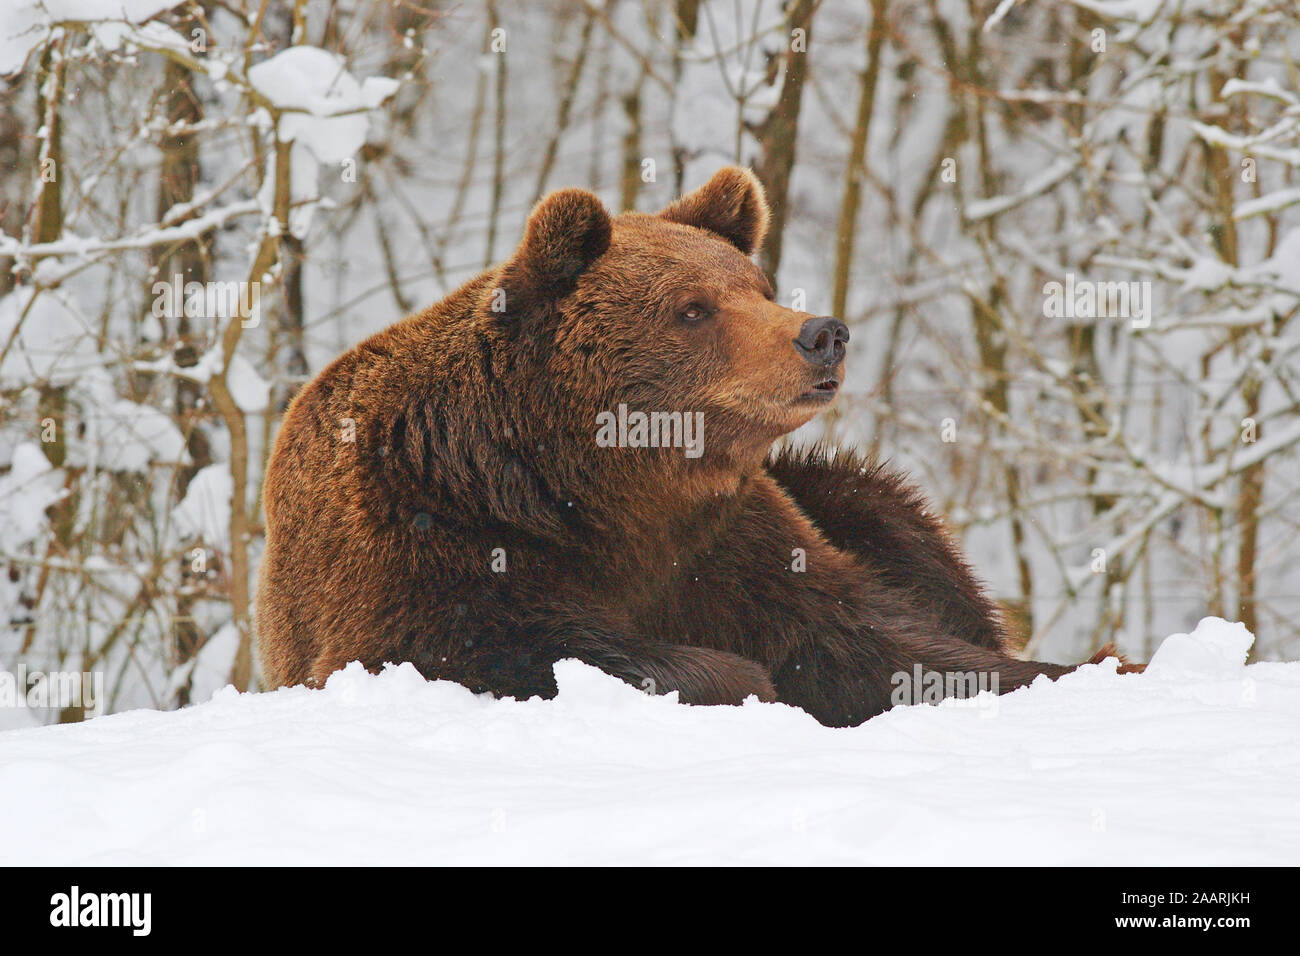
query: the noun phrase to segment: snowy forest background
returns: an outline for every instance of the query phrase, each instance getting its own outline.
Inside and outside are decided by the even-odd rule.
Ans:
[[[111,709],[181,706],[228,682],[254,688],[252,586],[261,546],[260,489],[271,438],[292,391],[347,346],[436,299],[513,248],[530,205],[551,187],[588,186],[613,209],[656,210],[730,161],[754,167],[775,210],[762,260],[785,303],[843,317],[853,329],[847,386],[836,410],[795,437],[865,446],[909,469],[953,525],[1034,657],[1080,660],[1107,639],[1143,660],[1161,637],[1211,614],[1246,622],[1259,660],[1300,657],[1300,11],[1292,0],[469,0],[4,0],[0,16],[0,669],[103,671]],[[1052,307],[1049,284],[1139,282],[1154,305],[1147,315]],[[159,304],[174,277],[261,293],[248,315]],[[0,712],[0,725],[82,717],[82,712]]]

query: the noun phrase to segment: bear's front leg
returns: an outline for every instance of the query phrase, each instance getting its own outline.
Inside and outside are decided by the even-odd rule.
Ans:
[[[1055,679],[1074,667],[1019,659],[942,636],[916,636],[880,623],[864,623],[855,640],[816,640],[794,652],[774,677],[779,699],[808,711],[822,723],[831,726],[854,726],[898,704],[934,703],[945,697],[968,697],[985,690],[1000,694],[1029,684],[1040,675]]]
[[[777,701],[777,693],[769,673],[762,665],[731,653],[711,649],[660,644],[649,644],[624,650],[615,648],[594,648],[583,655],[593,665],[651,694],[664,694],[676,691],[682,703],[704,705],[737,705],[752,695],[764,703]]]
[[[769,459],[766,470],[830,544],[870,565],[891,586],[903,588],[913,604],[934,618],[930,628],[972,644],[998,650],[1003,648],[1003,628],[999,612],[977,580],[941,520],[932,511],[924,496],[898,473],[848,450],[832,453],[818,446],[802,450],[787,447]]]
[[[669,643],[705,643],[763,662],[772,674],[778,700],[806,710],[825,725],[856,725],[902,702],[931,699],[916,692],[938,686],[942,696],[956,696],[967,688],[1004,692],[1029,683],[1038,676],[1059,677],[1071,667],[1015,659],[998,646],[982,646],[954,627],[935,606],[944,599],[942,588],[930,580],[922,588],[893,572],[894,562],[906,567],[915,553],[926,553],[933,544],[934,530],[895,535],[869,555],[837,548],[771,476],[762,476],[748,488],[744,505],[713,547],[691,567],[664,608]],[[897,695],[901,682],[918,682],[922,687]],[[996,635],[997,624],[990,605],[986,625]]]
[[[712,648],[669,644],[637,632],[627,620],[565,602],[545,603],[538,599],[471,608],[451,630],[462,636],[450,653],[438,646],[417,645],[414,653],[388,656],[409,657],[427,678],[450,678],[473,688],[522,699],[534,696],[549,698],[557,694],[553,665],[563,659],[578,659],[653,695],[677,692],[682,703],[708,705],[739,704],[752,695],[768,703],[778,699],[769,671],[762,664],[735,653]],[[526,614],[502,611],[502,607],[531,606]]]

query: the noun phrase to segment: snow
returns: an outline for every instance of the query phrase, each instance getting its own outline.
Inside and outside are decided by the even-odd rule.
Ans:
[[[0,527],[5,529],[5,547],[15,548],[33,541],[48,524],[46,509],[63,497],[64,474],[62,469],[53,469],[37,444],[23,441],[13,449],[11,467],[8,473],[0,475]]]
[[[126,21],[119,20],[92,24],[91,30],[96,40],[105,50],[114,51],[135,47],[151,50],[169,50],[185,54],[192,52],[190,42],[170,27],[156,21],[137,26]]]
[[[93,466],[112,471],[143,471],[152,463],[174,463],[188,460],[184,437],[172,417],[152,406],[116,397],[112,380],[101,367],[90,371],[72,386],[72,397],[80,409],[86,434],[70,441],[69,464]]]
[[[60,291],[44,291],[34,298],[29,288],[19,288],[0,299],[0,353],[4,354],[0,366],[0,387],[13,388],[44,381],[52,385],[67,385],[103,363],[96,350],[90,322],[72,296]],[[12,336],[13,344],[3,351]]]
[[[260,376],[253,364],[237,352],[231,359],[226,374],[226,383],[238,408],[247,414],[263,412],[270,406],[271,383]]]
[[[1232,266],[1217,258],[1210,256],[1196,256],[1185,274],[1184,288],[1206,292],[1215,290],[1229,284],[1237,273]]]
[[[201,699],[227,685],[232,661],[236,655],[239,642],[239,632],[233,621],[221,625],[204,643],[193,659],[174,670],[169,681],[169,695],[173,695],[186,681],[190,682],[192,699]]]
[[[973,201],[967,204],[965,214],[968,221],[977,222],[1012,209],[1029,200],[1048,191],[1072,173],[1079,165],[1078,158],[1063,158],[1057,160],[1041,172],[1028,180],[1022,190],[1016,194]]]
[[[247,414],[263,412],[269,407],[272,384],[259,374],[253,363],[237,352],[232,356],[226,372],[226,382],[238,407]],[[219,374],[224,358],[224,346],[218,342],[214,347],[203,353],[194,365],[180,366],[171,354],[152,361],[138,361],[132,364],[136,370],[179,376],[198,383],[206,383],[215,375]]]
[[[1300,276],[1296,267],[1300,260],[1300,226],[1287,231],[1277,243],[1272,255],[1247,273],[1291,292],[1300,293]],[[1287,308],[1294,308],[1294,299],[1288,296],[1283,298],[1289,300]]]
[[[1234,207],[1233,218],[1239,220],[1262,214],[1273,213],[1300,202],[1300,187],[1290,187],[1269,193],[1257,198],[1237,203]]]
[[[293,143],[290,155],[292,200],[300,205],[291,212],[291,230],[295,236],[305,236],[311,224],[311,203],[319,198],[315,189],[320,165],[337,165],[353,158],[365,143],[369,125],[369,114],[396,91],[399,82],[386,77],[371,77],[359,83],[348,71],[343,57],[313,46],[299,45],[288,48],[249,69],[248,79],[251,86],[281,112],[276,133],[282,141]],[[267,210],[271,208],[275,178],[270,166],[260,198]]]
[[[180,0],[6,0],[0,7],[0,76],[20,70],[31,52],[49,38],[54,24],[69,21],[119,21],[124,29],[115,32],[110,28],[101,34],[102,27],[95,27],[96,36],[108,49],[116,49],[120,40],[132,36],[126,24],[138,24],[163,11],[178,5]],[[146,35],[158,40],[163,34],[151,31]]]
[[[1300,773],[1300,663],[1243,664],[1251,639],[1242,626],[1207,617],[1192,633],[1166,639],[1145,675],[1116,675],[1113,661],[995,698],[896,709],[855,729],[825,729],[798,709],[751,700],[742,707],[686,707],[639,691],[575,661],[556,665],[559,696],[553,700],[493,700],[447,682],[426,682],[408,664],[371,676],[355,664],[333,676],[322,691],[297,688],[247,696],[223,688],[208,702],[177,712],[132,711],[87,722],[0,733],[0,817],[19,822],[0,843],[3,864],[858,863],[1294,864],[1300,861],[1300,827],[1294,812]]]
[[[1198,675],[1219,675],[1230,677],[1237,673],[1246,659],[1254,638],[1243,624],[1222,622],[1216,629],[1212,640],[1205,640],[1198,634],[1177,634],[1166,639],[1153,656],[1149,666],[1158,674],[1174,677],[1183,675],[1193,679]]]
[[[1289,104],[1300,104],[1300,99],[1293,93],[1282,88],[1275,77],[1270,76],[1259,82],[1251,82],[1234,77],[1228,80],[1223,86],[1220,95],[1224,99],[1242,93],[1262,95]]]
[[[199,540],[223,552],[229,552],[229,536],[230,508],[233,492],[233,481],[227,463],[216,463],[200,469],[190,481],[183,499],[173,510],[172,515],[178,535],[185,540]]]
[[[397,89],[398,81],[374,76],[360,83],[348,72],[343,57],[316,47],[300,45],[291,47],[250,68],[248,72],[249,83],[278,109],[289,111],[281,115],[278,134],[283,141],[301,143],[309,149],[319,163],[339,163],[355,154],[364,143],[368,125],[367,112],[377,107]]]

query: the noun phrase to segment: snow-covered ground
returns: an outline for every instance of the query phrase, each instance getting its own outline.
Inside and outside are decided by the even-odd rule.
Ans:
[[[240,695],[229,689],[181,712],[134,711],[88,722],[0,733],[0,864],[463,863],[1300,864],[1300,663],[1243,664],[1251,638],[1241,626],[1207,618],[1190,634],[1167,638],[1144,675],[1116,676],[1112,661],[997,698],[897,709],[856,729],[826,729],[795,708],[751,702],[741,708],[698,708],[650,697],[576,661],[557,664],[560,693],[554,701],[491,700],[446,682],[426,683],[408,664],[372,677],[355,665],[333,676],[325,689]]]

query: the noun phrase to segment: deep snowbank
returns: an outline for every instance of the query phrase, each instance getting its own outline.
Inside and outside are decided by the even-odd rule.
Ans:
[[[692,708],[649,696],[574,661],[557,665],[560,693],[555,701],[491,701],[448,683],[425,683],[409,665],[372,677],[356,666],[334,676],[323,691],[295,689],[257,695],[220,691],[212,701],[175,713],[137,711],[74,725],[0,733],[0,863],[849,863],[1300,863],[1300,663],[1242,665],[1251,638],[1241,626],[1206,618],[1192,634],[1168,638],[1144,675],[1120,676],[1100,665],[999,698],[897,709],[856,729],[827,730],[796,709],[752,702],[741,708]]]

